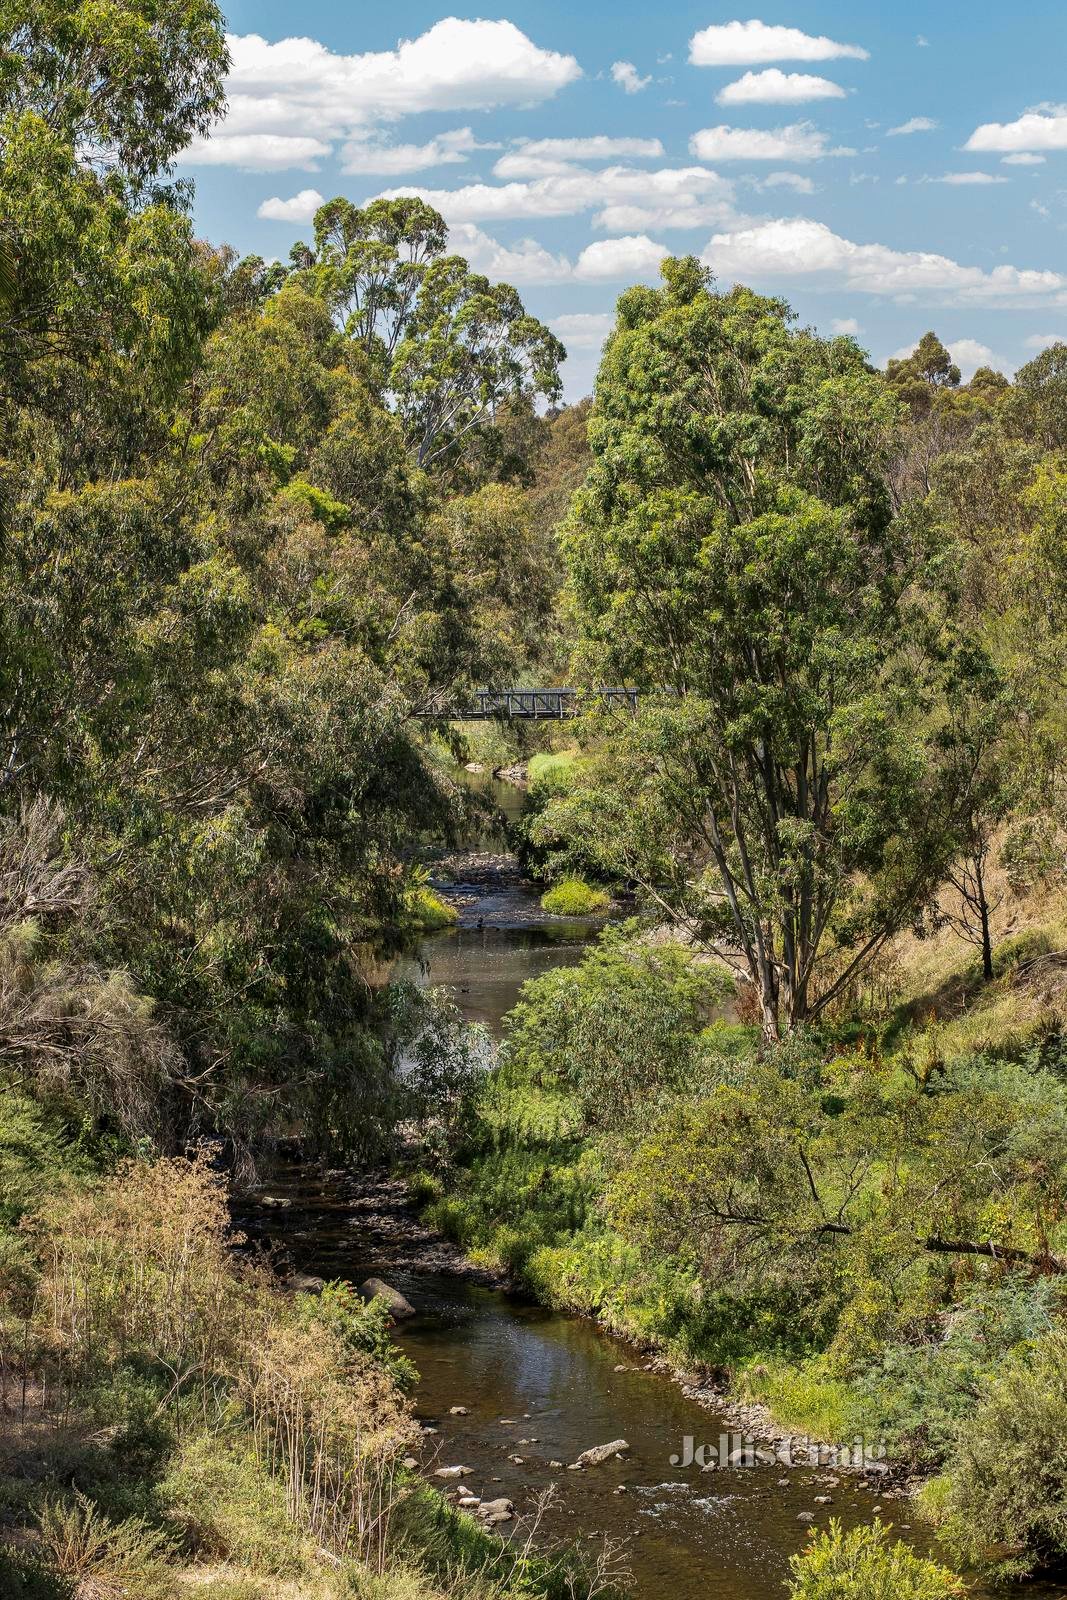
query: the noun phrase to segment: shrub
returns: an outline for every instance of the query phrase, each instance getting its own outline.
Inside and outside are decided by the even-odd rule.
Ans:
[[[1055,1332],[1035,1342],[1030,1352],[1013,1357],[989,1383],[982,1401],[964,1431],[949,1464],[950,1487],[945,1503],[944,1535],[949,1545],[964,1559],[999,1577],[1025,1577],[1043,1565],[1067,1557],[1067,1333]]]
[[[424,933],[437,932],[453,926],[458,922],[459,914],[456,908],[429,886],[420,884],[410,891],[407,898],[407,906],[412,924],[417,931]]]
[[[203,1434],[185,1442],[159,1487],[159,1499],[170,1521],[180,1530],[187,1548],[198,1557],[212,1561],[234,1562],[256,1573],[286,1575],[299,1571],[303,1542],[288,1513],[284,1488],[265,1472],[245,1445],[232,1445]]]
[[[564,879],[548,890],[541,898],[541,907],[552,915],[572,917],[592,916],[604,912],[610,907],[611,897],[606,891],[595,887],[578,878]]]
[[[814,1534],[805,1550],[791,1558],[791,1600],[953,1600],[966,1594],[962,1581],[945,1567],[916,1555],[901,1543],[889,1543],[889,1528],[876,1521],[872,1527],[858,1527],[845,1534],[839,1522],[832,1520],[828,1531]]]
[[[173,1574],[168,1558],[172,1552],[164,1536],[137,1519],[110,1524],[88,1500],[78,1494],[71,1505],[53,1501],[44,1508],[39,1521],[42,1545],[56,1571],[72,1584],[76,1595],[136,1596],[136,1600],[172,1600]]]

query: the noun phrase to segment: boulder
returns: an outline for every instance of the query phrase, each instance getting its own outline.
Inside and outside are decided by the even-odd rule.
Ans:
[[[574,1464],[577,1468],[602,1464],[613,1456],[629,1450],[629,1443],[622,1438],[603,1445],[593,1447],[581,1453]]]
[[[483,1502],[477,1512],[488,1527],[511,1520],[515,1517],[513,1504],[509,1499],[501,1497],[492,1501]]]
[[[402,1294],[379,1278],[371,1277],[361,1284],[358,1291],[362,1298],[368,1302],[378,1298],[385,1301],[392,1317],[396,1320],[403,1320],[416,1315],[415,1309]]]
[[[321,1294],[325,1286],[325,1280],[317,1276],[300,1273],[294,1273],[284,1280],[284,1285],[287,1290],[293,1293]]]
[[[471,1473],[473,1469],[468,1466],[462,1465],[454,1465],[435,1469],[434,1475],[443,1479],[452,1479],[459,1478]]]

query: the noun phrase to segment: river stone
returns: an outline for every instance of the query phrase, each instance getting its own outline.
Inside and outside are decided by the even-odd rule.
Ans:
[[[403,1320],[416,1315],[415,1309],[401,1293],[377,1277],[370,1277],[361,1284],[358,1292],[366,1302],[378,1298],[385,1301],[394,1320]]]
[[[811,1512],[802,1512],[798,1514],[797,1520],[804,1522],[813,1522],[815,1519],[815,1514]]]
[[[285,1281],[285,1288],[293,1293],[321,1294],[325,1286],[325,1280],[320,1277],[300,1273],[296,1273],[289,1276]]]
[[[514,1514],[513,1502],[504,1496],[494,1500],[483,1502],[480,1509],[479,1515],[491,1522],[510,1520]]]
[[[467,1407],[460,1405],[450,1407],[450,1415],[457,1416],[467,1416],[469,1412]]]
[[[283,1209],[288,1208],[292,1205],[292,1201],[288,1198],[272,1196],[263,1196],[259,1203],[261,1207],[268,1209]]]
[[[469,1466],[461,1465],[454,1465],[435,1469],[434,1475],[440,1478],[447,1479],[459,1478],[474,1471]]]
[[[559,1460],[550,1460],[549,1465],[551,1469],[561,1469],[565,1464]]]
[[[525,1458],[518,1455],[510,1455],[508,1459],[515,1464],[524,1464]]]
[[[613,1456],[629,1450],[630,1446],[626,1440],[619,1439],[606,1444],[590,1448],[579,1455],[574,1465],[580,1467],[602,1464]]]
[[[814,1497],[814,1504],[819,1505],[827,1505],[832,1503],[832,1496],[828,1495],[820,1495]]]

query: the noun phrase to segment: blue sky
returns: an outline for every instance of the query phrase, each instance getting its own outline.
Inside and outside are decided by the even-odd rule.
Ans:
[[[1025,0],[1008,11],[991,0],[802,0],[729,4],[506,3],[467,10],[404,0],[391,7],[333,0],[232,0],[227,10],[234,59],[228,118],[182,161],[196,181],[198,227],[210,239],[283,259],[294,240],[308,236],[315,203],[342,193],[358,203],[384,192],[425,192],[451,222],[454,247],[482,271],[518,284],[530,309],[552,324],[572,353],[565,374],[570,399],[589,391],[615,297],[633,281],[655,281],[662,254],[701,254],[723,284],[741,280],[790,300],[801,319],[823,332],[852,331],[877,362],[906,349],[931,325],[948,342],[965,371],[987,361],[1009,373],[1067,329],[1067,11],[1062,0]]]

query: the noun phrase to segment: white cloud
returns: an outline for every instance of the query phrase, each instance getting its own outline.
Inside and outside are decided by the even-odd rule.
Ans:
[[[551,320],[550,327],[569,349],[599,349],[611,331],[614,323],[614,317],[608,313],[571,313],[561,315]]]
[[[416,39],[402,41],[395,50],[348,55],[337,54],[312,38],[294,37],[272,43],[255,34],[227,36],[232,66],[227,78],[228,111],[219,131],[210,140],[196,141],[183,160],[257,167],[307,166],[336,139],[360,137],[374,123],[426,111],[488,110],[505,105],[521,106],[546,100],[582,75],[575,57],[541,48],[510,21],[468,21],[452,17],[441,20]],[[302,141],[286,150],[279,140]],[[316,138],[308,140],[308,128],[316,129]],[[258,144],[240,143],[254,137]]]
[[[620,165],[596,171],[576,166],[527,182],[512,182],[496,185],[480,183],[449,190],[430,189],[412,185],[386,191],[385,198],[417,194],[443,213],[450,222],[573,216],[598,207],[627,204],[658,208],[692,204],[712,198],[722,203],[732,200],[733,186],[715,172],[703,167],[666,168],[650,172]]]
[[[633,64],[626,61],[617,61],[612,64],[611,73],[613,81],[622,88],[626,94],[636,94],[646,88],[651,81],[651,76],[641,77]]]
[[[497,281],[506,281],[515,285],[545,284],[568,281],[573,277],[573,267],[565,255],[554,255],[535,240],[525,239],[505,246],[468,222],[451,227],[449,249],[466,257],[473,269]]]
[[[597,135],[580,138],[551,138],[524,141],[501,157],[494,166],[494,175],[504,178],[535,178],[566,173],[572,170],[575,161],[596,161],[622,158],[660,158],[664,153],[661,140],[630,137],[612,137]]]
[[[455,250],[466,257],[474,269],[492,278],[505,280],[518,285],[646,279],[658,277],[659,263],[671,253],[666,247],[643,235],[599,241],[586,247],[573,264],[565,255],[554,255],[534,240],[526,239],[508,247],[471,224],[461,224],[452,228],[450,241]]]
[[[776,66],[757,73],[750,71],[722,88],[715,97],[719,104],[730,105],[769,103],[794,104],[823,99],[846,98],[846,91],[839,85],[823,77],[799,73],[784,73]]]
[[[915,116],[897,126],[887,130],[887,136],[907,136],[919,133],[933,131],[938,128],[939,124],[936,120],[926,116]]]
[[[518,148],[526,154],[570,161],[594,161],[625,157],[661,157],[664,153],[664,148],[659,138],[621,137],[594,135],[582,137],[523,140]]]
[[[1055,106],[1027,112],[1014,122],[1005,124],[989,123],[979,126],[972,134],[963,148],[968,151],[1012,153],[1067,149],[1067,107]]]
[[[831,331],[837,335],[857,337],[862,333],[861,325],[856,318],[839,318],[831,320]]]
[[[195,138],[180,154],[182,164],[206,166],[232,166],[243,170],[276,171],[295,169],[317,171],[320,160],[331,154],[331,146],[316,137],[263,133],[259,134],[231,134],[221,133],[208,138]]]
[[[690,139],[690,151],[702,160],[755,160],[800,161],[817,160],[829,155],[850,155],[856,153],[850,150],[828,148],[827,135],[809,123],[798,123],[773,130],[738,128],[723,125],[697,131]]]
[[[1043,155],[1024,152],[1020,152],[1003,156],[1001,160],[1003,165],[1027,166],[1045,165],[1047,158]]]
[[[769,25],[757,20],[743,22],[735,20],[723,25],[714,25],[697,32],[690,41],[690,63],[700,66],[737,66],[787,60],[819,61],[845,57],[864,60],[869,59],[869,52],[860,46],[838,43],[824,36],[812,36],[792,27]]]
[[[342,149],[343,173],[356,175],[393,175],[467,161],[470,152],[497,146],[479,144],[470,128],[466,127],[439,134],[423,145],[407,144],[388,144],[378,139],[350,140]]]
[[[629,233],[651,229],[684,229],[735,226],[740,222],[731,198],[702,201],[683,197],[676,201],[665,200],[653,205],[625,204],[612,204],[604,207],[593,219],[595,226],[607,232]]]
[[[324,197],[316,190],[311,188],[303,190],[286,201],[277,196],[266,200],[258,207],[257,216],[262,219],[275,220],[290,223],[305,223],[312,220],[316,212],[324,203]]]
[[[971,172],[955,172],[947,173],[939,177],[929,177],[919,181],[938,183],[953,186],[985,186],[993,184],[1003,184],[1011,181],[1002,175],[990,174],[983,171],[973,171]]]
[[[1024,341],[1026,349],[1039,352],[1059,344],[1067,342],[1067,336],[1055,334],[1037,334],[1026,337],[1028,338]]]
[[[858,244],[834,233],[825,224],[804,218],[782,218],[712,236],[703,259],[719,274],[733,280],[748,278],[823,278],[830,284],[850,290],[899,298],[924,297],[928,300],[1001,305],[1067,301],[1067,275],[1004,265],[988,270],[965,266],[947,257],[925,251],[903,251],[879,244]]]
[[[810,195],[815,192],[815,185],[811,177],[787,171],[771,173],[759,180],[752,180],[756,188],[763,190],[786,188],[800,194]]]
[[[667,248],[643,234],[596,242],[588,246],[581,252],[575,267],[575,278],[588,281],[607,280],[652,279],[658,278],[660,264],[670,253]]]

